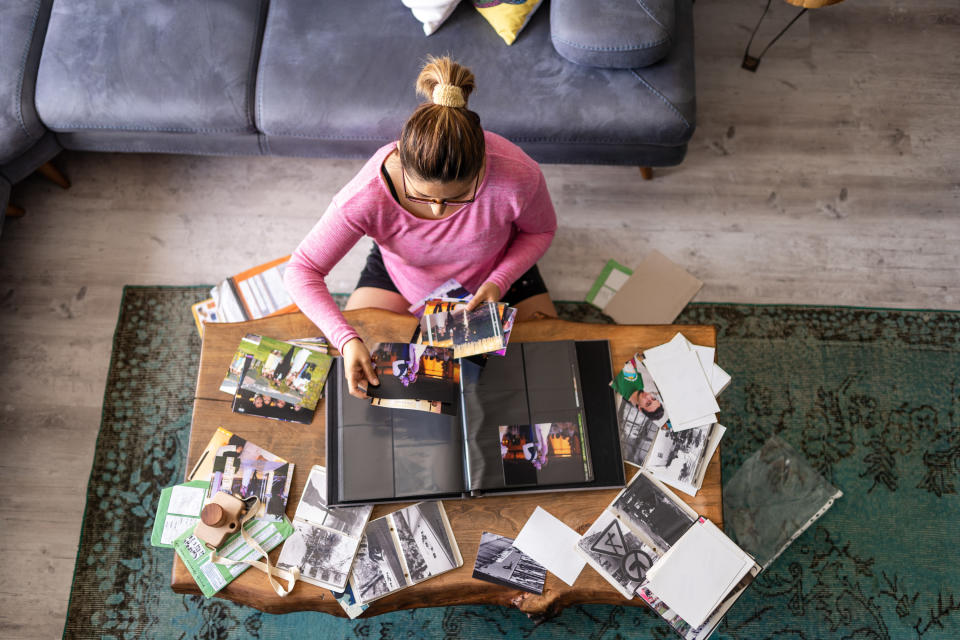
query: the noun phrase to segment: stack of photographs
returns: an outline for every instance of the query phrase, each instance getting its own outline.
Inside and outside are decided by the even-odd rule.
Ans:
[[[547,569],[514,547],[513,539],[493,533],[483,532],[480,543],[472,577],[481,580],[504,586],[511,587],[539,595],[543,592]]]
[[[624,460],[630,464],[651,471],[657,479],[694,497],[702,484],[708,464],[727,428],[718,423],[679,431],[673,429],[660,395],[652,377],[637,354],[627,362],[611,384],[616,392],[618,422]]]
[[[337,592],[343,592],[347,587],[350,573],[365,526],[372,510],[372,506],[328,508],[326,492],[327,488],[326,469],[321,466],[313,466],[293,520],[294,532],[284,544],[277,563],[277,567],[289,569],[297,566],[304,581]]]
[[[357,602],[365,604],[461,566],[463,561],[442,503],[430,501],[418,503],[369,522],[364,533],[350,579],[350,585]]]
[[[375,406],[418,410],[455,415],[459,392],[460,374],[460,362],[454,356],[453,349],[412,343],[379,343],[370,353],[380,384],[367,386],[367,393]]]
[[[429,345],[453,348],[455,357],[459,358],[500,351],[506,347],[504,332],[504,312],[507,307],[504,303],[484,302],[471,311],[467,311],[465,307],[458,306],[451,310],[424,314],[420,321],[419,341]]]
[[[408,310],[411,314],[419,318],[426,312],[431,312],[425,310],[428,303],[436,300],[454,302],[467,302],[472,298],[472,294],[462,285],[456,279],[449,279],[418,301],[410,306]]]
[[[248,333],[241,341],[220,390],[234,395],[233,410],[238,413],[306,424],[311,422],[332,362],[332,357],[326,354],[326,340],[315,338],[286,342]]]
[[[255,494],[259,500],[257,517],[283,520],[294,468],[293,464],[220,427],[215,433],[187,480],[210,481],[205,501],[209,501],[218,491],[238,495],[243,499]]]

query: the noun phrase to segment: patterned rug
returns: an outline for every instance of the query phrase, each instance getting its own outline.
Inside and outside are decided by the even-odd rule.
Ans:
[[[801,452],[846,495],[761,576],[734,607],[714,638],[858,639],[960,638],[960,552],[955,529],[960,507],[960,313],[858,309],[698,304],[689,307],[677,322],[715,324],[719,329],[720,363],[734,378],[720,399],[722,421],[729,429],[722,445],[723,473],[728,479],[745,458],[775,432]],[[215,598],[176,595],[169,590],[173,552],[149,546],[150,530],[160,489],[182,480],[200,345],[188,307],[206,296],[206,287],[127,287],[116,330],[64,637],[223,639],[312,637],[317,638],[547,638],[561,634],[598,640],[676,637],[644,607],[576,606],[539,625],[516,610],[496,607],[428,608],[351,621],[316,613],[271,615]],[[583,303],[560,304],[564,318],[604,321]]]

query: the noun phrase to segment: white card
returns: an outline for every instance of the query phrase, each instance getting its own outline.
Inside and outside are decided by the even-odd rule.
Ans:
[[[521,530],[514,542],[513,546],[553,573],[571,587],[581,572],[586,562],[575,550],[580,539],[579,534],[547,511],[538,506]]]
[[[202,509],[204,497],[206,492],[204,488],[178,485],[173,487],[169,503],[167,509],[167,514],[179,514],[193,516],[199,516]]]
[[[685,621],[696,629],[703,623],[754,564],[751,558],[738,547],[710,521],[704,520],[694,524],[661,559],[654,564],[647,573],[648,588]]]
[[[188,517],[168,514],[163,523],[163,531],[161,537],[161,543],[166,544],[171,544],[183,533],[192,527],[196,525],[198,521],[198,517]]]
[[[680,352],[652,360],[645,360],[645,365],[653,377],[673,424],[685,424],[713,413],[717,413],[720,409],[696,353],[689,351],[685,353]]]

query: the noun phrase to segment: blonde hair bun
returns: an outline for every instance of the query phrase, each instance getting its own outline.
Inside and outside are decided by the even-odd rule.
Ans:
[[[437,105],[456,108],[466,108],[469,96],[475,87],[475,80],[471,70],[455,62],[448,56],[438,57],[429,56],[417,79],[416,86],[418,94]]]

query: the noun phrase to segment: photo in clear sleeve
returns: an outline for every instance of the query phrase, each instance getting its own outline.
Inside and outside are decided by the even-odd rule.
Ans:
[[[413,399],[454,403],[457,399],[460,371],[460,363],[454,356],[452,349],[413,343],[384,343],[377,344],[370,354],[381,384],[367,387],[367,392],[370,397],[389,399]]]
[[[295,517],[327,528],[336,530],[354,538],[358,538],[362,535],[364,528],[372,510],[372,506],[368,505],[353,507],[344,507],[332,508],[327,506],[326,489],[326,470],[319,466],[314,466],[309,476],[296,511]]]
[[[418,582],[450,570],[458,566],[458,553],[455,553],[440,511],[440,502],[422,502],[400,510],[391,514],[411,581]]]
[[[638,529],[648,537],[658,551],[663,552],[670,548],[694,522],[695,518],[679,505],[642,472],[637,474],[631,482],[609,507],[616,513],[629,520],[631,528]]]
[[[605,509],[583,536],[578,544],[579,551],[588,559],[589,563],[627,598],[632,598],[638,588],[645,578],[647,571],[659,557],[655,550],[638,539],[616,515]]]
[[[499,444],[504,473],[504,481],[507,486],[519,486],[535,484],[559,484],[584,480],[583,449],[577,424],[573,422],[555,422],[530,425],[499,425]]]
[[[401,561],[396,551],[387,520],[385,516],[369,522],[363,535],[351,574],[350,583],[358,602],[366,603],[409,585],[403,574]]]
[[[308,582],[319,583],[335,591],[343,590],[347,583],[359,540],[294,519],[293,524],[295,531],[284,543],[277,563],[278,567],[288,569],[297,567]]]
[[[547,569],[513,546],[513,539],[489,532],[483,532],[480,543],[472,577],[481,580],[504,586],[511,587],[539,595],[542,595]]]

